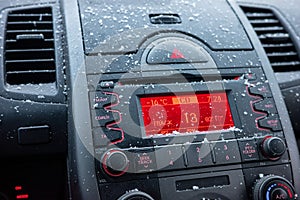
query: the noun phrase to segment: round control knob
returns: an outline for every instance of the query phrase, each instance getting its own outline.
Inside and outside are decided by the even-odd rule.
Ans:
[[[254,200],[292,200],[296,198],[295,195],[294,189],[291,183],[287,180],[286,179],[279,176],[272,175],[268,175],[258,180],[255,184],[253,192],[253,196]]]
[[[139,191],[131,191],[123,195],[119,198],[117,199],[120,200],[154,200],[151,196],[146,193]]]
[[[280,158],[280,156],[282,156],[286,150],[285,142],[284,142],[282,138],[269,136],[265,138],[264,139],[261,145],[261,149],[264,156],[271,160],[275,160]]]
[[[128,169],[129,165],[129,161],[125,153],[119,150],[117,150],[113,149],[115,150],[110,150],[105,153],[102,159],[102,166],[104,170],[107,174],[111,176],[116,177],[123,175]]]

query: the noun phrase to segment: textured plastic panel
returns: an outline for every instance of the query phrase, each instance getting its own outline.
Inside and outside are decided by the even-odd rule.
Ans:
[[[186,3],[183,1],[171,1],[167,0],[159,1],[150,1],[144,0],[133,3],[128,0],[114,0],[110,1],[100,0],[79,0],[85,48],[85,52],[89,54],[94,53],[103,52],[107,53],[126,52],[136,51],[141,42],[148,36],[156,33],[160,31],[184,32],[198,37],[211,48],[216,50],[233,49],[252,49],[251,44],[243,28],[240,24],[236,16],[227,2],[222,0],[210,1],[194,1],[191,3]],[[165,24],[161,25],[151,24],[149,15],[154,14],[164,14],[166,13],[178,14],[182,20],[182,24]]]

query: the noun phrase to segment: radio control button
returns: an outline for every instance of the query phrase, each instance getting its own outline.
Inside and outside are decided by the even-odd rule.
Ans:
[[[282,127],[280,122],[279,117],[278,115],[273,115],[266,117],[262,119],[258,120],[258,123],[259,127],[271,129],[273,131],[278,131],[282,130]]]
[[[190,41],[178,38],[168,38],[163,41],[159,43],[151,49],[147,57],[147,63],[150,64],[166,64],[187,63],[208,62],[208,59],[202,48],[198,45]]]
[[[181,169],[185,168],[184,160],[183,155],[182,146],[180,145],[175,145],[173,146],[164,146],[155,148],[155,154],[156,158],[157,170],[166,170]]]
[[[278,137],[266,136],[260,145],[262,153],[265,157],[271,160],[276,160],[280,158],[286,151],[286,146],[284,140]]]
[[[187,160],[188,164],[186,165],[189,167],[197,167],[213,165],[211,151],[209,143],[192,143],[194,144],[186,145],[185,145]]]
[[[112,81],[102,81],[97,85],[101,88],[113,88],[114,86],[114,82]]]
[[[104,91],[99,91],[95,92],[90,92],[91,107],[95,109],[102,109],[106,106],[110,104],[117,104],[118,102],[118,96],[119,95],[111,93],[113,94],[102,92]]]
[[[241,153],[241,157],[242,161],[252,161],[259,160],[259,155],[257,150],[257,146],[254,140],[243,140],[239,141],[239,148]]]
[[[99,127],[93,130],[93,134],[94,146],[97,147],[103,147],[108,145],[109,143],[117,141],[122,139],[122,131],[120,130],[116,130],[110,129],[103,127]]]
[[[138,149],[134,151],[131,151],[131,152],[133,156],[135,172],[138,173],[145,173],[149,172],[154,171],[157,169],[156,164],[155,153],[152,148],[148,148],[150,149]]]
[[[93,137],[94,147],[103,147],[108,145],[109,141],[109,140],[104,132],[103,133],[102,127],[100,127],[93,130]]]
[[[241,159],[240,154],[238,150],[239,149],[238,146],[237,141],[228,141],[224,142],[219,142],[211,143],[213,147],[215,160],[216,164],[228,164],[241,162]]]
[[[249,87],[249,90],[250,94],[254,95],[258,95],[264,97],[272,97],[272,95],[269,85],[265,83],[261,84],[258,84],[252,87]]]
[[[255,110],[259,111],[263,111],[269,113],[269,114],[273,113],[277,113],[277,112],[274,100],[271,98],[266,98],[262,100],[253,104]]]
[[[92,119],[93,127],[97,127],[100,126],[104,127],[106,124],[111,123],[117,121],[117,122],[121,119],[120,115],[121,114],[117,112],[113,112],[112,110],[99,109],[95,109],[97,110],[91,110],[92,114]]]
[[[114,150],[110,150],[105,153],[102,159],[102,166],[105,172],[109,175],[115,177],[121,176],[127,172],[129,165],[129,161],[126,154],[122,151],[113,149]]]

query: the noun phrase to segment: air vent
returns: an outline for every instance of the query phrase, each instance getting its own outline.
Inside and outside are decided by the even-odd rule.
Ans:
[[[51,7],[46,7],[42,8],[29,9],[9,11],[7,18],[7,22],[5,38],[5,67],[6,83],[13,85],[25,84],[29,84],[52,83],[56,81],[55,52],[54,47],[54,43],[53,20]]]
[[[285,29],[280,21],[273,12],[272,10],[268,9],[252,7],[248,7],[240,6],[246,15],[253,27],[260,40],[272,66],[275,72],[280,72],[295,71],[300,70],[300,62],[299,57],[289,33]]]

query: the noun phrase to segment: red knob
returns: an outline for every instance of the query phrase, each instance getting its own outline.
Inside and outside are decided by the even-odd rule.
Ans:
[[[127,172],[129,165],[129,161],[126,155],[123,151],[114,149],[108,151],[103,155],[102,160],[102,165],[103,169],[106,173],[107,174],[114,177],[122,176],[123,174]]]

